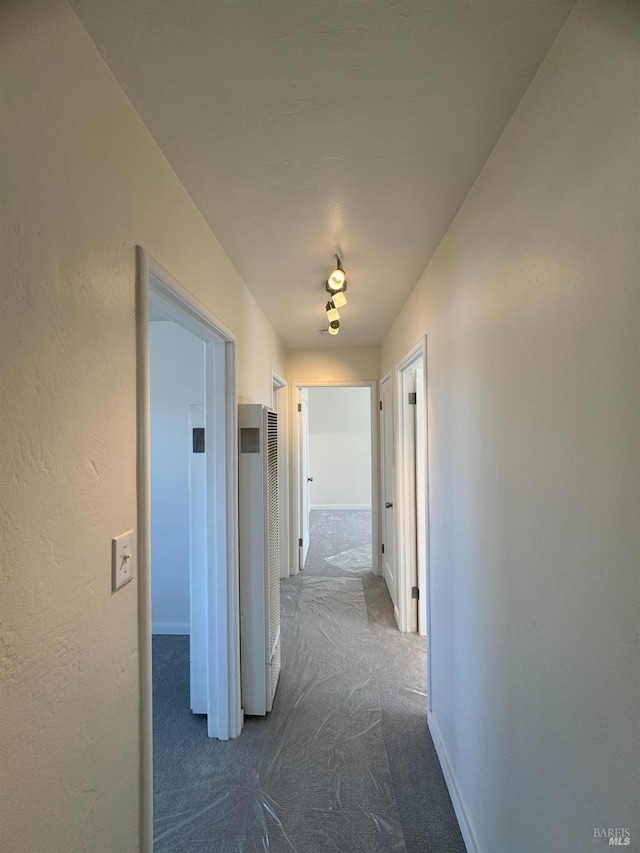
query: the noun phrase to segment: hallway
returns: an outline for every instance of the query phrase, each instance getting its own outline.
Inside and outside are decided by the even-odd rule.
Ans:
[[[283,668],[273,713],[268,718],[247,718],[241,738],[230,742],[208,741],[203,718],[194,717],[188,709],[188,637],[154,637],[155,853],[190,853],[273,850],[312,853],[317,851],[425,853],[456,853],[465,849],[426,725],[424,640],[415,635],[402,635],[396,630],[385,583],[366,569],[341,568],[326,562],[325,557],[362,546],[370,539],[370,514],[351,511],[349,527],[340,526],[340,514],[314,511],[311,515],[311,544],[305,571],[282,583]]]

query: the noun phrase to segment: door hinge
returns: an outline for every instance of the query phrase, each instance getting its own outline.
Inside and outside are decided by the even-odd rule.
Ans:
[[[379,408],[381,412],[383,408],[383,404],[381,399],[379,402]]]
[[[417,586],[413,586],[411,592],[411,598],[414,599],[418,600],[419,598],[419,589]]]
[[[193,431],[192,442],[193,440],[192,447],[193,453],[205,453],[205,427],[194,427]]]
[[[302,404],[298,402],[297,407],[298,412],[301,412],[302,410]]]
[[[303,539],[301,538],[299,538],[298,543],[299,547],[302,547],[303,545]]]
[[[416,405],[417,403],[417,393],[415,392],[409,392],[408,395],[408,403],[411,405]]]
[[[384,543],[382,543],[381,547],[381,551],[383,555],[385,552],[385,547]]]

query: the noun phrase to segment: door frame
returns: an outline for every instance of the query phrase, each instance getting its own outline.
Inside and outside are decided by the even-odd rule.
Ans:
[[[386,433],[384,425],[385,413],[383,401],[383,385],[387,382],[391,382],[391,405],[395,407],[394,383],[391,372],[387,372],[380,379],[378,385],[378,414],[379,443],[378,452],[380,487],[378,505],[378,511],[380,522],[380,541],[379,545],[381,566],[380,574],[384,577],[384,561],[382,557],[382,545],[388,551],[390,546],[393,550],[394,589],[396,601],[391,598],[391,590],[388,590],[392,605],[397,627],[401,630],[401,617],[400,604],[402,596],[399,595],[396,508],[396,447],[394,434],[395,424],[393,410],[391,419],[392,429],[390,438],[393,474],[392,479],[394,512],[392,519],[393,542],[391,546],[385,525],[387,510],[385,504],[389,493],[387,487],[386,476],[385,453]],[[388,583],[385,577],[385,582],[388,589]]]
[[[206,500],[206,453],[194,453],[192,444],[189,449],[189,528],[190,548],[189,571],[189,609],[190,693],[191,709],[194,714],[208,714],[208,701],[206,655],[193,654],[199,643],[206,645],[207,633],[206,602],[199,589],[206,584],[207,555],[206,550],[207,537]],[[189,436],[191,437],[194,426],[206,428],[205,407],[204,403],[189,406]],[[197,583],[193,580],[197,574]],[[196,552],[198,558],[194,559]]]
[[[290,407],[292,428],[290,448],[291,468],[290,488],[291,518],[291,556],[299,551],[301,500],[301,461],[300,457],[301,435],[301,422],[298,416],[297,405],[300,391],[305,388],[322,387],[366,387],[370,389],[371,407],[371,468],[372,508],[372,572],[379,576],[381,569],[379,549],[380,545],[380,524],[378,507],[380,503],[379,444],[378,405],[378,381],[367,381],[348,380],[344,381],[319,381],[297,382],[292,384],[291,403]],[[292,574],[298,574],[297,562],[293,560]]]
[[[416,529],[410,516],[410,509],[416,500],[415,490],[416,484],[412,480],[409,468],[415,448],[411,446],[411,440],[415,441],[414,431],[408,417],[409,409],[407,398],[409,382],[408,373],[422,362],[423,372],[423,394],[426,446],[424,455],[426,467],[424,482],[425,489],[424,502],[425,513],[424,524],[425,550],[426,639],[427,645],[427,694],[431,697],[430,682],[431,659],[430,630],[430,558],[429,503],[429,454],[428,450],[429,432],[428,424],[427,339],[425,335],[397,364],[394,371],[395,387],[397,451],[396,456],[396,503],[398,510],[396,517],[396,527],[399,587],[402,591],[400,612],[402,623],[400,630],[408,631],[415,630],[412,625],[411,589],[413,582],[411,565]]]
[[[210,451],[207,455],[207,493],[214,498],[207,503],[207,528],[217,531],[208,544],[208,565],[224,566],[224,571],[217,572],[207,591],[208,643],[208,680],[214,687],[209,698],[208,736],[223,739],[239,736],[243,723],[240,690],[237,474],[237,428],[235,350],[234,334],[142,248],[137,245],[136,310],[136,424],[137,458],[136,473],[137,513],[138,631],[139,638],[141,777],[140,795],[142,849],[151,853],[153,844],[152,645],[151,597],[150,400],[149,307],[151,300],[161,300],[162,308],[170,318],[205,342],[205,374],[206,392],[205,413]],[[224,389],[224,395],[214,393],[214,387]]]
[[[308,388],[304,387],[296,392],[299,430],[298,435],[299,485],[298,540],[298,558],[296,562],[298,571],[304,568],[310,544],[310,483],[312,479],[309,475],[310,450],[309,443],[309,415]]]

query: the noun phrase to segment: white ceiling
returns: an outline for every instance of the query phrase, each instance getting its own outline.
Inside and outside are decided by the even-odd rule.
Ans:
[[[575,0],[179,0],[71,0],[72,6],[165,155],[274,326],[289,347],[377,345],[421,275],[569,13]],[[348,276],[348,304],[342,311],[342,329],[336,338],[318,331],[326,326],[324,281],[332,269],[334,251],[339,253]]]

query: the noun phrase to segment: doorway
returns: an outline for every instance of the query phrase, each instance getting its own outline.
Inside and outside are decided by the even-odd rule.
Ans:
[[[402,631],[399,604],[398,585],[396,572],[395,491],[395,462],[393,390],[391,376],[387,374],[380,383],[380,439],[381,461],[380,466],[381,484],[380,511],[382,535],[381,554],[382,572],[391,600],[397,625]]]
[[[153,834],[152,630],[154,616],[158,616],[156,627],[164,630],[173,621],[172,631],[190,629],[191,681],[197,685],[198,697],[194,711],[206,714],[206,736],[223,740],[239,736],[242,725],[240,699],[238,574],[237,569],[237,502],[235,382],[235,345],[233,336],[187,291],[140,248],[138,252],[137,327],[137,446],[139,632],[141,695],[143,837],[145,849],[151,849]],[[186,504],[182,504],[181,539],[185,542],[185,516],[189,554],[188,609],[185,602],[186,586],[184,572],[168,578],[152,612],[151,556],[155,546],[152,536],[152,480],[158,472],[152,472],[151,398],[151,374],[152,338],[172,337],[184,363],[182,379],[174,374],[171,380],[188,386],[187,397],[179,401],[183,411],[182,448],[204,446],[206,450],[194,465],[188,452],[177,454],[183,459],[182,484],[187,483]],[[171,611],[168,600],[177,588],[178,607]],[[171,383],[165,383],[164,402],[169,405]],[[166,327],[166,333],[151,328],[151,322]],[[177,530],[168,505],[170,530]],[[172,618],[162,620],[163,612]]]
[[[316,383],[294,386],[292,416],[294,427],[294,446],[292,480],[292,554],[297,555],[296,573],[304,568],[308,560],[337,559],[336,565],[370,568],[374,573],[379,574],[379,527],[376,509],[379,495],[378,472],[378,444],[375,383]],[[314,528],[318,547],[314,549]]]
[[[149,309],[151,511],[151,584],[154,667],[161,661],[166,670],[173,655],[188,654],[190,663],[189,683],[190,709],[197,714],[207,714],[206,617],[202,594],[206,584],[206,519],[205,388],[205,342],[170,318],[163,301],[151,294]],[[186,699],[177,692],[173,697],[173,704],[179,705]],[[154,686],[158,682],[154,671]]]
[[[397,445],[398,449],[397,496],[397,513],[396,529],[398,536],[397,558],[401,570],[398,574],[398,582],[401,593],[400,605],[403,630],[417,632],[428,639],[429,627],[429,577],[428,572],[429,540],[428,509],[428,457],[426,339],[413,348],[398,365],[396,371],[397,399]],[[428,673],[430,656],[427,652]]]

